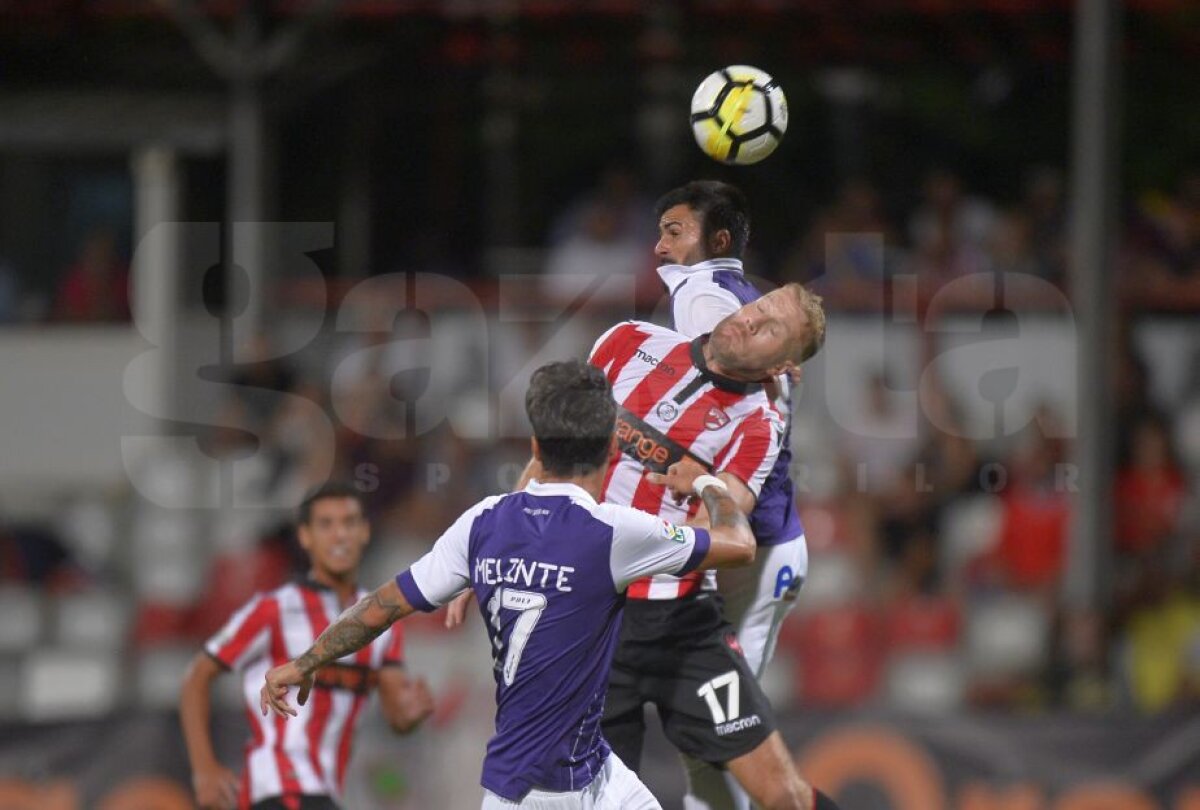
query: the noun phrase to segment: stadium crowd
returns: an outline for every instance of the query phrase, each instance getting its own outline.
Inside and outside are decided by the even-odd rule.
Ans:
[[[1200,171],[1191,171],[1173,188],[1129,201],[1119,241],[1120,345],[1111,355],[1118,418],[1116,487],[1112,497],[1115,555],[1111,598],[1103,609],[1069,607],[1061,597],[1071,515],[1071,488],[1063,477],[1072,449],[1061,428],[1065,415],[1046,405],[1022,433],[1000,442],[979,442],[943,429],[961,416],[950,392],[934,391],[918,437],[886,440],[853,433],[816,436],[799,422],[794,434],[797,465],[823,463],[829,484],[802,489],[800,504],[812,555],[810,579],[785,627],[775,668],[773,698],[785,706],[842,707],[875,704],[936,710],[965,706],[1100,711],[1129,706],[1148,713],[1200,700],[1200,358],[1188,358],[1191,374],[1182,396],[1166,401],[1132,334],[1138,319],[1200,310]],[[510,329],[489,348],[491,390],[482,390],[470,367],[439,383],[438,406],[450,420],[417,435],[411,406],[431,384],[413,340],[426,334],[423,320],[363,310],[364,332],[330,335],[324,351],[276,359],[267,334],[257,340],[258,361],[238,366],[218,418],[199,438],[207,455],[239,463],[239,501],[277,505],[273,509],[167,510],[132,494],[67,496],[53,525],[24,526],[0,519],[0,576],[11,601],[14,585],[32,585],[64,603],[97,593],[118,593],[116,643],[145,654],[166,646],[196,645],[252,593],[294,575],[301,564],[286,507],[330,474],[356,482],[366,496],[375,539],[364,567],[372,586],[421,554],[459,511],[515,481],[528,446],[514,425],[488,421],[487,413],[520,413],[503,405],[533,352],[554,332],[546,324]],[[761,277],[811,282],[834,312],[870,312],[880,307],[897,276],[915,274],[924,301],[953,280],[977,273],[1027,274],[1069,292],[1066,204],[1061,173],[1038,167],[1030,172],[1023,197],[1002,205],[968,189],[954,173],[939,169],[927,174],[919,205],[899,214],[886,208],[880,191],[864,179],[846,184],[791,246],[759,246],[746,265]],[[543,293],[547,301],[576,294],[569,276],[641,265],[629,280],[647,311],[660,294],[653,273],[647,199],[624,178],[614,176],[569,208],[547,239]],[[43,317],[76,321],[126,317],[120,294],[88,309],[81,284],[124,285],[124,267],[101,232],[81,247],[79,262],[63,272],[55,305]],[[881,370],[858,382],[874,436],[915,417]],[[584,327],[558,334],[562,353],[581,354],[606,325],[629,311],[589,311]],[[16,275],[0,258],[0,320],[37,310],[22,304]],[[168,489],[213,486],[164,457],[152,477]],[[335,443],[320,441],[303,401],[315,403],[334,424]],[[490,439],[461,425],[489,423],[506,438]],[[980,305],[969,289],[953,302],[962,309]],[[1008,302],[1037,309],[1042,300]]]

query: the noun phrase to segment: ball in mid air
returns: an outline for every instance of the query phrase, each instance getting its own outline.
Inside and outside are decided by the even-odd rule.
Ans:
[[[733,65],[714,72],[705,78],[696,89],[691,102],[691,123],[696,142],[705,153],[714,159],[727,164],[747,165],[761,161],[775,150],[787,129],[788,115],[786,99],[780,86],[770,75],[755,67],[744,65]]]

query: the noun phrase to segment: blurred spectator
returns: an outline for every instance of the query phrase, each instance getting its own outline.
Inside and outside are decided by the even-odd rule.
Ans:
[[[292,391],[296,383],[296,374],[287,361],[275,356],[270,339],[265,333],[259,333],[252,338],[248,346],[247,359],[237,367],[230,379],[231,384],[236,388],[236,396],[245,407],[248,415],[255,424],[262,426],[269,425],[279,409],[286,401],[279,393]]]
[[[635,172],[623,163],[615,162],[605,168],[595,187],[572,202],[551,226],[548,244],[553,248],[585,229],[585,222],[594,208],[599,205],[611,213],[615,223],[615,230],[621,237],[646,246],[652,245],[657,236],[657,226],[653,213],[654,201],[643,193]]]
[[[1186,480],[1171,455],[1166,426],[1159,420],[1143,419],[1134,427],[1129,460],[1118,472],[1116,480],[1116,546],[1122,553],[1139,554],[1155,549],[1175,531],[1187,491]]]
[[[68,548],[54,532],[42,526],[0,523],[0,582],[14,582],[29,583],[53,591],[69,590],[84,585],[87,579],[86,573],[77,563]]]
[[[550,251],[546,261],[543,290],[553,298],[563,301],[572,301],[589,291],[588,300],[633,307],[637,284],[653,267],[652,241],[640,239],[636,234],[621,228],[620,211],[604,201],[597,201],[582,213],[578,229],[567,235],[561,243]]]
[[[1057,586],[1063,569],[1070,504],[1067,493],[1057,485],[1056,466],[1057,459],[1053,446],[1035,426],[1024,434],[1008,466],[1008,486],[1001,496],[1004,509],[1000,538],[992,562],[1002,584],[1013,589],[1050,593]]]
[[[915,460],[918,448],[916,400],[912,397],[900,397],[890,389],[884,372],[880,370],[867,375],[864,381],[863,411],[857,418],[856,430],[848,430],[844,438],[846,455],[857,465],[857,484],[871,494],[887,491],[906,474],[905,468]]]
[[[1031,223],[1022,213],[1013,211],[1000,214],[996,219],[987,242],[988,254],[988,267],[992,272],[1011,274],[1017,273],[1034,275],[1039,273],[1039,266],[1032,252],[1031,245]]]
[[[1128,237],[1128,275],[1125,281],[1125,291],[1135,303],[1156,308],[1176,309],[1200,304],[1200,168],[1194,168],[1181,174],[1175,193],[1171,195],[1160,192],[1146,193],[1138,202]]]
[[[1132,435],[1132,426],[1154,414],[1155,410],[1150,399],[1150,378],[1147,366],[1126,335],[1122,341],[1123,348],[1115,354],[1113,381],[1116,399],[1115,415],[1118,428],[1118,456],[1123,459],[1129,456],[1129,439]]]
[[[1139,218],[1133,233],[1143,258],[1143,268],[1167,276],[1180,278],[1200,275],[1200,167],[1181,174],[1175,194],[1171,195],[1155,192],[1148,193],[1139,201],[1138,210]]]
[[[130,316],[129,285],[129,269],[117,254],[115,235],[108,228],[92,230],[85,239],[77,259],[66,271],[59,285],[54,314],[58,320],[86,322],[129,320]]]
[[[1192,354],[1190,365],[1191,373],[1183,395],[1182,403],[1176,415],[1174,427],[1174,445],[1189,473],[1193,476],[1193,480],[1200,480],[1200,349]]]
[[[893,574],[888,595],[889,599],[904,599],[938,592],[940,584],[938,577],[935,515],[930,498],[923,491],[922,473],[916,472],[916,468],[906,468],[902,476],[880,500],[881,510],[879,532],[889,567]]]
[[[1026,219],[1030,251],[1035,273],[1045,279],[1061,285],[1066,281],[1067,235],[1067,222],[1062,173],[1056,167],[1040,166],[1031,170],[1026,178],[1023,212]]]
[[[1054,633],[1057,637],[1050,646],[1053,654],[1049,675],[1051,691],[1057,702],[1077,711],[1099,711],[1111,708],[1113,696],[1110,686],[1107,658],[1108,643],[1105,616],[1097,610],[1060,610]]]
[[[792,248],[784,263],[783,276],[789,280],[812,281],[830,301],[853,307],[873,307],[882,304],[882,288],[895,236],[893,227],[883,210],[878,191],[867,180],[857,179],[847,183],[840,189],[836,200],[818,215],[805,235]]]
[[[1186,702],[1194,704],[1200,701],[1200,582],[1197,577],[1196,554],[1191,553],[1190,568],[1173,565],[1168,554],[1159,551],[1147,568],[1125,626],[1125,667],[1126,685],[1133,704],[1142,711],[1155,712]]]
[[[940,507],[962,495],[979,491],[980,463],[976,444],[965,436],[960,407],[944,389],[936,375],[926,373],[922,387],[921,402],[924,414],[929,423],[923,444],[918,455],[918,465],[922,472],[922,480],[932,501]]]
[[[909,223],[909,234],[916,256],[917,272],[937,282],[986,270],[986,253],[996,218],[993,206],[984,200],[966,195],[962,190],[960,177],[944,168],[929,172],[924,184],[924,202],[912,216]]]
[[[16,269],[6,257],[0,254],[0,324],[10,323],[18,318],[20,306],[20,287]]]

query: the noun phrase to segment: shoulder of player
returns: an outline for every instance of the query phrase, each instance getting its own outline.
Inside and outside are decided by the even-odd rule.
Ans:
[[[763,392],[757,391],[724,408],[729,416],[735,430],[742,429],[762,424],[772,428],[783,429],[786,423],[782,414],[779,410]]]
[[[477,502],[466,510],[459,516],[458,521],[473,521],[485,513],[493,509],[507,498],[520,494],[519,492],[501,493],[487,496]]]
[[[629,529],[644,531],[647,526],[663,522],[661,518],[627,505],[610,502],[604,502],[590,506],[589,510],[594,518],[608,525],[616,530]]]
[[[239,608],[239,610],[248,610],[252,612],[273,610],[278,608],[281,599],[284,595],[298,590],[298,584],[293,581],[288,581],[270,590],[258,591]]]
[[[688,338],[676,331],[664,326],[641,320],[626,320],[615,325],[602,334],[596,342],[597,349],[606,345],[613,346],[633,342],[643,344],[649,341],[670,340],[677,342],[686,342]]]

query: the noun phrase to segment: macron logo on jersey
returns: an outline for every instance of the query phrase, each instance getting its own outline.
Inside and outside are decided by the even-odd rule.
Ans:
[[[672,366],[662,364],[660,359],[640,349],[635,349],[635,356],[643,362],[653,367],[657,367],[662,373],[673,377],[677,375],[677,370]]]

